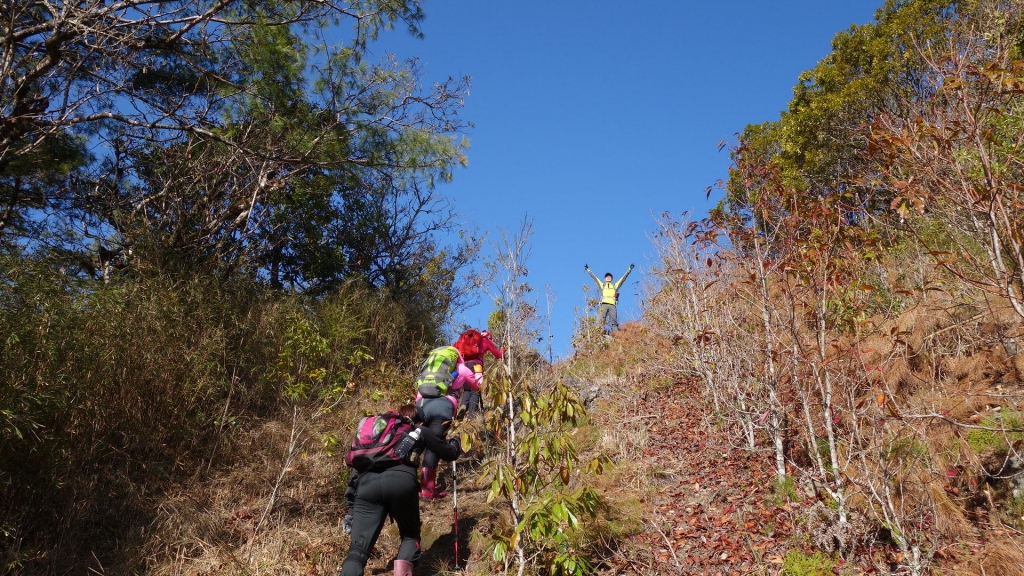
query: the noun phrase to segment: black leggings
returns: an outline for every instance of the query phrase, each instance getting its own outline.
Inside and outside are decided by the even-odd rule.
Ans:
[[[443,396],[438,398],[424,398],[417,402],[418,414],[424,425],[436,434],[440,439],[444,438],[455,413],[454,405],[448,397]],[[423,453],[423,468],[437,468],[439,461],[439,456],[428,449]]]
[[[460,396],[460,406],[466,406],[466,417],[474,417],[480,402],[481,394],[479,390],[471,390],[468,386],[464,386]],[[481,360],[467,360],[465,364],[478,376],[477,384],[482,390],[483,380],[483,365]]]
[[[420,559],[420,535],[419,486],[414,474],[409,467],[402,466],[380,472],[364,472],[359,475],[355,503],[350,510],[353,517],[350,549],[342,567],[341,576],[362,576],[370,551],[376,542],[388,516],[397,524],[401,540],[397,558],[415,563]]]
[[[460,405],[464,405],[467,409],[466,414],[467,417],[473,417],[477,411],[480,400],[480,391],[464,390],[460,398]]]

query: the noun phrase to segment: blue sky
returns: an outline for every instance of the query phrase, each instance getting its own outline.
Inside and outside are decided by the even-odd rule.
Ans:
[[[619,308],[620,322],[640,315],[640,284],[653,256],[649,237],[657,214],[687,211],[701,217],[719,199],[719,190],[706,199],[704,189],[725,176],[729,162],[727,151],[718,152],[719,141],[730,140],[748,124],[776,119],[790,99],[798,75],[829,53],[831,37],[852,24],[869,23],[883,0],[720,1],[716,2],[568,0],[536,1],[427,0],[422,41],[398,31],[381,36],[373,51],[420,58],[429,80],[464,75],[472,77],[472,89],[461,115],[476,126],[470,130],[469,166],[456,172],[454,183],[443,185],[439,192],[454,199],[459,216],[491,234],[499,227],[514,230],[525,215],[535,219],[529,280],[542,299],[546,285],[557,295],[552,317],[555,355],[569,354],[574,310],[583,303],[582,285],[591,281],[582,268],[587,262],[599,275],[611,270],[617,277],[634,261],[637,267],[623,288]],[[482,326],[492,306],[484,301],[455,320]]]

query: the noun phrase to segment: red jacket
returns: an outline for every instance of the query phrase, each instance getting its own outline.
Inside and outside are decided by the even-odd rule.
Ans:
[[[465,361],[477,361],[482,362],[486,353],[489,352],[497,359],[501,359],[503,355],[503,351],[495,346],[495,345],[491,339],[487,337],[481,337],[480,352],[477,356],[465,356]]]

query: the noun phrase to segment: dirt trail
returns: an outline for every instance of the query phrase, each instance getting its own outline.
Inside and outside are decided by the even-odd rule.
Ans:
[[[705,421],[700,403],[689,396],[694,391],[680,390],[677,384],[672,389],[647,392],[641,403],[641,412],[652,416],[639,423],[648,427],[649,444],[643,453],[655,472],[650,514],[646,519],[644,533],[636,535],[613,560],[608,574],[777,574],[786,550],[793,545],[786,540],[793,534],[794,505],[773,503],[772,473],[761,458],[735,448],[731,439]]]
[[[677,387],[647,393],[639,402],[639,411],[649,417],[629,421],[628,426],[646,426],[649,442],[642,455],[652,473],[651,492],[645,500],[644,531],[620,543],[617,552],[605,561],[599,573],[609,575],[649,575],[682,574],[686,575],[777,574],[787,550],[791,549],[794,519],[799,512],[797,504],[776,502],[772,486],[773,476],[764,458],[735,448],[731,439],[705,421],[701,403],[687,395],[695,392]],[[490,530],[485,518],[487,489],[471,486],[472,470],[468,462],[459,466],[459,516],[460,564],[474,574],[487,573],[482,556],[486,544],[476,537]],[[414,575],[423,576],[449,573],[453,566],[452,494],[440,501],[421,501],[423,555]],[[387,524],[367,567],[366,574],[391,574],[390,562],[397,550],[397,527]],[[451,465],[444,464],[441,473],[445,490],[451,490]]]
[[[450,572],[454,567],[454,550],[453,505],[451,467],[450,463],[442,463],[439,473],[440,487],[449,492],[447,498],[431,501],[420,500],[422,557],[414,571],[414,576],[433,576]],[[482,543],[470,541],[481,529],[478,511],[486,508],[487,490],[475,487],[471,482],[474,472],[470,461],[460,461],[458,468],[459,477],[458,492],[459,516],[459,566],[465,568],[469,562],[478,564]],[[365,570],[368,575],[392,575],[391,561],[396,555],[399,541],[397,527],[389,521],[385,526]]]

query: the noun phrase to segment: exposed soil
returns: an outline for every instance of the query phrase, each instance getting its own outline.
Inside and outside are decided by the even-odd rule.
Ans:
[[[626,425],[647,427],[649,441],[643,456],[654,476],[646,503],[644,531],[619,544],[618,550],[603,562],[602,574],[777,574],[787,550],[795,547],[791,538],[799,504],[774,502],[771,473],[762,457],[738,450],[704,420],[700,404],[678,388],[647,392],[640,401],[638,410],[651,417],[635,419]],[[475,574],[489,573],[484,543],[473,536],[488,528],[487,490],[472,487],[471,472],[464,464],[460,469],[459,514],[460,566]],[[452,494],[445,499],[421,503],[423,557],[415,572],[417,576],[445,573],[453,569],[454,545]],[[397,545],[397,528],[388,524],[367,567],[367,574],[389,574]],[[442,471],[446,488],[451,489],[450,467]]]
[[[454,572],[455,545],[454,504],[452,489],[452,469],[450,464],[442,463],[439,473],[439,485],[449,493],[445,498],[430,501],[420,500],[421,525],[421,558],[414,571],[414,576],[429,576]],[[488,573],[482,569],[485,544],[479,537],[488,520],[487,490],[474,485],[475,473],[471,467],[472,460],[458,463],[458,520],[459,568],[478,573]],[[365,574],[392,574],[392,561],[397,553],[399,541],[397,526],[389,521],[385,526],[365,570]]]

